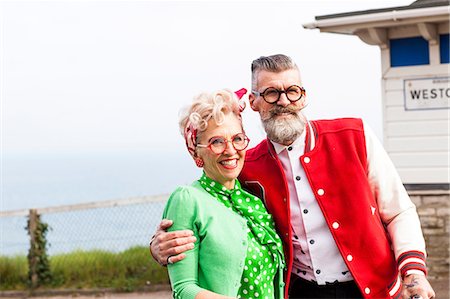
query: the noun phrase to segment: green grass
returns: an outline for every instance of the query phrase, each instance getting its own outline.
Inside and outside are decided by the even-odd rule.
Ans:
[[[65,254],[55,255],[50,257],[50,267],[52,275],[52,281],[43,288],[76,288],[80,289],[101,288],[112,288],[123,291],[130,291],[148,285],[168,283],[168,277],[166,268],[161,267],[151,259],[147,247],[139,247],[130,248],[122,252],[116,253],[98,250],[84,251],[80,250]],[[28,268],[27,261],[25,256],[17,256],[15,257],[0,257],[0,290],[22,290],[27,288],[27,274]]]
[[[0,256],[0,290],[11,289],[22,290],[27,287],[27,279],[28,271],[27,256],[16,256],[10,257]]]

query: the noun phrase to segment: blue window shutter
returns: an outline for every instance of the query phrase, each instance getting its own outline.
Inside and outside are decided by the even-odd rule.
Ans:
[[[390,39],[390,52],[391,66],[394,67],[409,66],[420,65],[424,65],[429,64],[429,48],[428,41],[421,37],[412,37],[412,38]]]
[[[445,63],[449,63],[449,57],[450,53],[449,46],[449,34],[443,34],[445,35],[440,35],[440,61],[442,64]]]

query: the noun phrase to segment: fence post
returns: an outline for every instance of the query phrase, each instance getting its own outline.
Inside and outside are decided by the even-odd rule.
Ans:
[[[36,233],[38,222],[38,215],[36,209],[29,209],[29,231],[30,239],[29,262],[29,269],[31,284],[32,289],[36,288],[38,284],[38,275],[37,266],[38,258],[36,254],[36,250],[38,245],[36,243]]]

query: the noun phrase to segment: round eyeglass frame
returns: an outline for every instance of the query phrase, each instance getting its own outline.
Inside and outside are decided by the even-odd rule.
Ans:
[[[270,87],[266,88],[263,92],[260,92],[252,90],[252,93],[256,95],[257,96],[261,96],[264,100],[266,102],[270,104],[276,103],[280,98],[282,93],[283,93],[287,96],[286,97],[291,103],[296,102],[303,98],[305,96],[306,92],[304,88],[297,85],[291,85],[285,90],[280,90],[276,88],[272,87]],[[296,87],[300,89],[300,97],[297,97],[299,98],[293,100],[289,98],[288,92],[291,87]],[[273,90],[277,92],[278,96],[276,100],[272,101],[268,101],[265,97],[265,95],[268,90]]]
[[[228,148],[228,144],[231,143],[231,144],[235,150],[239,152],[240,151],[244,150],[248,147],[250,140],[245,134],[246,133],[240,133],[233,135],[231,138],[231,140],[229,140],[222,136],[215,136],[211,137],[209,143],[208,141],[208,145],[200,144],[195,145],[198,147],[207,148],[217,155],[223,154],[226,150]],[[217,138],[222,138],[225,142],[226,140],[226,145],[222,151],[220,152],[216,152],[213,148],[211,141],[212,140],[216,139]],[[246,142],[245,146],[243,148],[239,149],[238,150],[232,140],[239,135],[243,135]]]

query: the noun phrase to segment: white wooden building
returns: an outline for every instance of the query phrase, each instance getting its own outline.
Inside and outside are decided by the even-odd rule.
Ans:
[[[450,88],[449,33],[450,2],[441,0],[418,0],[407,6],[360,11],[321,16],[317,16],[315,22],[303,25],[306,29],[319,29],[324,32],[354,35],[359,37],[364,43],[380,46],[382,73],[382,92],[384,145],[408,189],[449,189],[450,177],[449,148]]]

